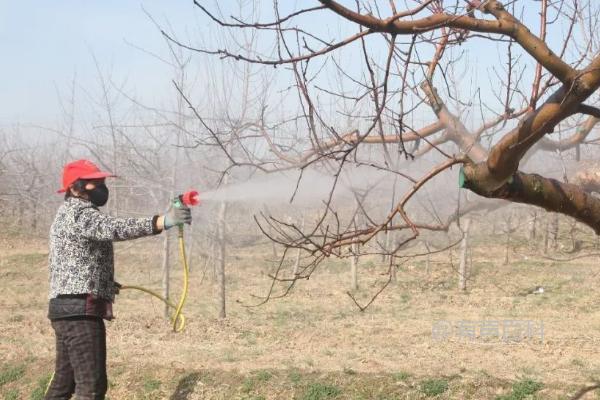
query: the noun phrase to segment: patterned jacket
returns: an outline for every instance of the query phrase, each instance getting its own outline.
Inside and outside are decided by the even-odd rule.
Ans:
[[[61,295],[90,294],[98,298],[113,302],[117,290],[114,280],[114,258],[112,242],[133,239],[159,233],[156,224],[157,216],[146,218],[115,218],[102,213],[89,201],[80,198],[70,197],[59,208],[50,231],[49,267],[50,273],[50,287],[49,300]]]

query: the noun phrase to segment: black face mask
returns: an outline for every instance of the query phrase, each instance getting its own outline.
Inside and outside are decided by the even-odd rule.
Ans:
[[[86,190],[89,199],[95,206],[99,207],[103,206],[107,203],[109,195],[109,191],[107,187],[104,183],[99,183],[101,184],[97,184],[95,188],[91,190]]]

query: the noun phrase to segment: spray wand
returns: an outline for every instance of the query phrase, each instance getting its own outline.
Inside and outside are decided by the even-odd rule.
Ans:
[[[121,289],[134,289],[142,291],[156,297],[175,310],[175,312],[172,317],[173,332],[181,332],[185,326],[185,318],[182,312],[188,294],[189,270],[185,249],[184,232],[184,228],[183,224],[178,224],[178,240],[180,260],[182,264],[184,272],[182,293],[178,303],[176,304],[152,290],[140,286],[126,285],[122,286]],[[192,190],[172,198],[172,207],[177,208],[195,206],[200,203],[198,191]]]

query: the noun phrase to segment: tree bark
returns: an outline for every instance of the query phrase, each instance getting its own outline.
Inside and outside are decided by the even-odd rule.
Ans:
[[[427,80],[421,84],[421,88],[426,96],[431,107],[438,118],[440,123],[446,128],[446,134],[447,138],[456,144],[469,158],[475,162],[481,162],[487,158],[487,152],[479,142],[475,135],[471,134],[462,122],[448,110],[444,102],[438,94],[436,89]]]
[[[579,186],[567,183],[563,183],[554,179],[543,177],[537,174],[528,174],[520,172],[516,172],[509,181],[496,189],[488,190],[478,185],[477,181],[467,180],[464,186],[483,197],[504,199],[514,202],[539,206],[551,212],[557,212],[570,216],[592,228],[596,233],[600,235],[600,200],[585,191]]]

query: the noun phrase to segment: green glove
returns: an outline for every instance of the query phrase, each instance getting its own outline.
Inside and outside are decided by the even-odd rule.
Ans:
[[[192,220],[191,211],[189,207],[184,205],[178,208],[176,207],[170,207],[166,214],[164,216],[164,229],[167,230],[176,225],[191,224]]]

